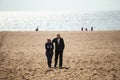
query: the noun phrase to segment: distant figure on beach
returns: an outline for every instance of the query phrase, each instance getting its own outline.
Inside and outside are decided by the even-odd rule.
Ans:
[[[83,31],[83,27],[82,26],[81,31]]]
[[[53,55],[53,51],[54,47],[53,44],[50,39],[47,39],[47,41],[45,45],[46,51],[46,55],[47,59],[48,67],[51,68],[52,59]]]
[[[91,27],[91,31],[93,31],[93,27]]]
[[[87,28],[84,29],[87,31]]]
[[[54,68],[56,68],[58,60],[59,57],[59,68],[61,69],[62,68],[63,58],[63,51],[65,46],[63,38],[61,38],[60,34],[57,34],[57,38],[55,38],[51,41],[54,43],[55,43],[55,61]]]
[[[38,31],[38,27],[37,26],[36,31]]]

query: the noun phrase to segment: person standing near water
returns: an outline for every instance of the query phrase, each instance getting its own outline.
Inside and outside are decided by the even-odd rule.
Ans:
[[[53,55],[53,51],[54,47],[53,44],[50,39],[47,39],[47,41],[45,45],[46,51],[46,55],[47,59],[48,67],[51,68],[52,59]]]
[[[83,27],[82,26],[81,31],[83,31]]]
[[[93,31],[93,27],[91,27],[91,31]]]
[[[38,31],[38,27],[34,30],[37,31]]]
[[[55,61],[54,68],[56,68],[58,60],[59,57],[59,68],[61,69],[62,68],[63,58],[63,51],[65,46],[63,38],[60,37],[60,34],[57,34],[57,38],[55,38],[51,41],[54,43],[55,43]]]

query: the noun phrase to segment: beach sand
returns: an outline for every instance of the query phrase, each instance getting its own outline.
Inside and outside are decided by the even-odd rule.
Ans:
[[[72,32],[68,31],[64,32],[45,32],[40,31],[42,32],[37,31],[39,32],[0,32],[0,80],[120,80],[120,31],[94,31]],[[65,47],[63,59],[63,69],[55,68],[57,69],[51,68],[50,70],[47,66],[47,63],[45,53],[45,43],[47,38],[51,38],[51,39],[55,38],[58,33],[62,34],[61,35],[64,39],[65,43]],[[52,63],[52,68],[54,64],[54,58],[53,56]]]

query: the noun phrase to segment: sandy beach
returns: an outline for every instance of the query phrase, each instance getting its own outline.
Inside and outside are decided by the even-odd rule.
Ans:
[[[0,80],[120,80],[120,31],[92,31],[74,32],[69,31],[61,32],[53,32],[49,31],[43,32],[37,31],[39,32],[0,32]],[[61,35],[64,39],[65,43],[65,47],[63,59],[63,69],[56,68],[56,69],[53,68],[49,69],[47,65],[47,60],[45,54],[45,43],[47,38],[51,38],[51,39],[55,38],[58,33],[62,34]],[[52,68],[54,64],[54,58],[53,56],[52,63]]]

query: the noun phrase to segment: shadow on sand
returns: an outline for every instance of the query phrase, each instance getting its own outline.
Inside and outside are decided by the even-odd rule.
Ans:
[[[46,70],[44,74],[46,74],[50,72],[54,72],[52,71],[57,70],[63,69],[68,70],[71,68],[69,67],[56,68],[52,67],[53,68],[48,68],[50,69]]]
[[[58,69],[66,69],[67,70],[71,67],[63,67],[61,68]]]

